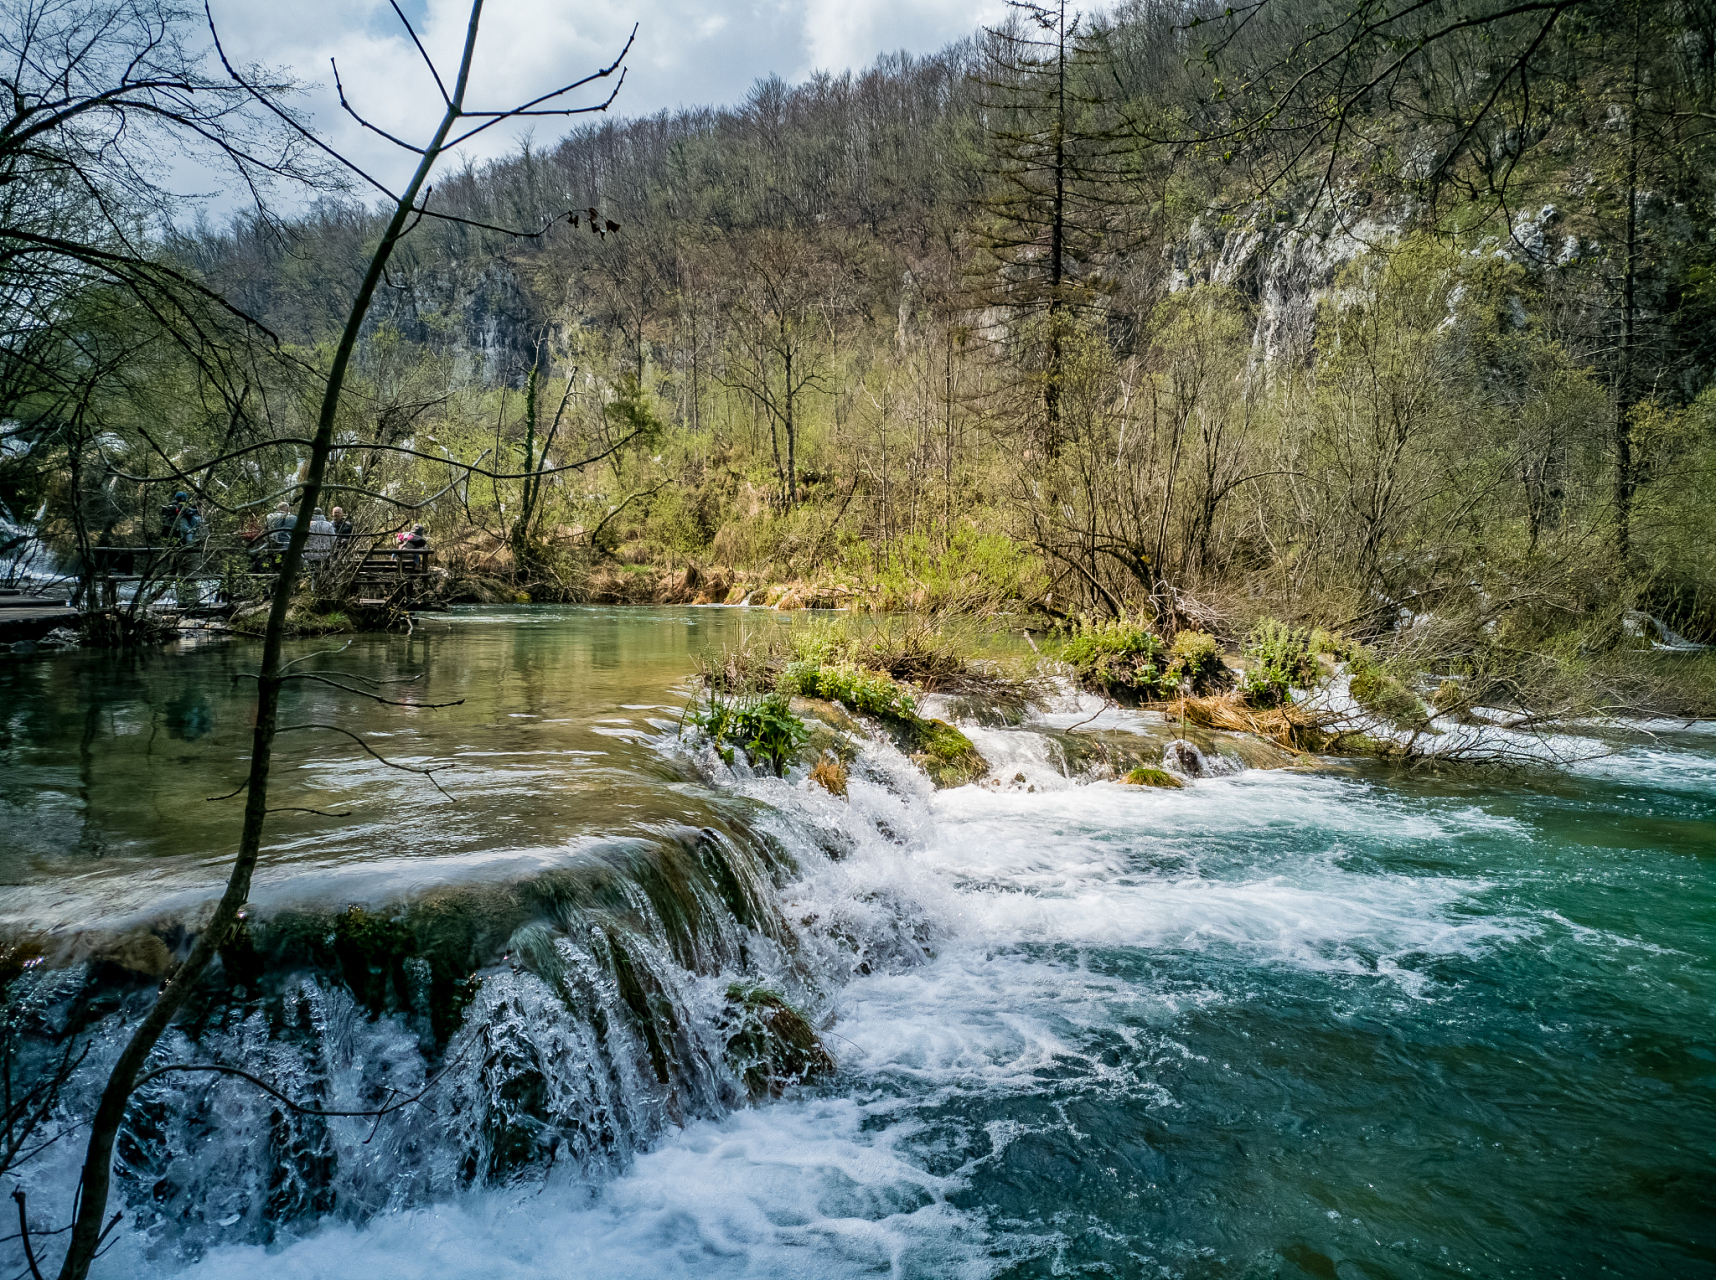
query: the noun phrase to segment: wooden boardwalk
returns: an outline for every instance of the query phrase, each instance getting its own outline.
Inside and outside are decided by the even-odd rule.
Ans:
[[[0,643],[40,639],[59,626],[74,626],[80,612],[65,603],[65,597],[47,597],[16,592],[0,592]]]

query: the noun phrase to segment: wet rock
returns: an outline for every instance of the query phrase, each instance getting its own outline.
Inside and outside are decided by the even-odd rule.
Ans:
[[[941,720],[917,720],[909,723],[905,736],[912,760],[927,773],[938,788],[956,787],[974,781],[988,774],[990,766],[967,737],[961,731]]]
[[[1163,762],[1166,767],[1191,778],[1203,776],[1206,772],[1206,762],[1204,754],[1196,745],[1184,739],[1173,739],[1163,749]]]
[[[164,941],[152,932],[137,931],[115,941],[102,957],[131,971],[153,977],[162,977],[173,963],[172,953]]]
[[[730,1066],[743,1081],[752,1100],[779,1095],[788,1087],[835,1069],[835,1064],[806,1018],[776,992],[765,987],[734,984],[726,992],[729,1032],[726,1048]]]

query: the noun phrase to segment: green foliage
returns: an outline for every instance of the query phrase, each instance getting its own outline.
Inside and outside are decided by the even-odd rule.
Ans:
[[[1367,711],[1402,729],[1421,731],[1430,729],[1431,716],[1424,704],[1408,687],[1369,655],[1360,650],[1349,663],[1350,679],[1349,691],[1356,702]]]
[[[1327,630],[1319,626],[1312,629],[1307,642],[1308,651],[1314,655],[1326,655],[1343,662],[1353,660],[1362,650],[1361,645],[1339,633]]]
[[[712,692],[705,707],[688,709],[685,720],[709,736],[722,759],[730,764],[735,760],[735,748],[742,748],[752,766],[764,764],[779,777],[796,752],[810,738],[810,729],[789,709],[787,693],[779,692],[761,697],[730,698]]]
[[[1225,668],[1221,660],[1219,645],[1214,636],[1200,631],[1182,630],[1177,634],[1169,650],[1168,676],[1179,682],[1187,682],[1193,695],[1201,695],[1207,692],[1223,674]]]
[[[1058,644],[1058,655],[1074,668],[1082,685],[1109,696],[1130,696],[1134,698],[1154,699],[1167,696],[1178,683],[1168,678],[1168,648],[1145,619],[1125,616],[1095,620],[1087,615],[1079,617]]]
[[[1207,633],[1188,630],[1178,633],[1172,645],[1165,644],[1144,618],[1128,616],[1102,619],[1081,616],[1059,642],[1058,655],[1073,667],[1082,685],[1106,696],[1149,701],[1173,697],[1185,686],[1199,696],[1213,687],[1225,671],[1216,639]]]
[[[1263,619],[1247,638],[1242,652],[1254,664],[1246,672],[1240,688],[1247,702],[1259,708],[1271,708],[1290,703],[1292,689],[1309,689],[1317,682],[1320,672],[1310,646],[1311,634],[1303,629],[1295,629],[1275,619]]]
[[[631,436],[631,447],[640,450],[656,447],[667,432],[668,426],[657,414],[650,396],[635,373],[628,372],[620,378],[613,391],[613,398],[603,406],[603,416],[621,436]]]
[[[777,688],[784,692],[829,699],[866,714],[911,720],[916,714],[916,703],[911,693],[887,675],[844,662],[822,665],[814,660],[801,659],[785,666],[779,678]]]
[[[1136,766],[1124,776],[1123,781],[1130,785],[1170,789],[1181,789],[1184,784],[1172,774],[1163,769],[1146,766]]]
[[[853,538],[840,547],[840,569],[869,587],[879,608],[886,610],[968,611],[997,609],[1015,602],[1032,602],[1040,597],[1049,580],[1040,559],[1022,544],[1002,531],[962,520],[945,539],[934,532],[908,534],[896,539],[881,557],[872,543]]]

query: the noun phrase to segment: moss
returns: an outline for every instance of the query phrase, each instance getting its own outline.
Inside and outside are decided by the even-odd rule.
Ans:
[[[966,736],[955,727],[940,720],[915,719],[909,722],[907,728],[912,758],[927,773],[939,789],[967,784],[989,773],[989,765]]]
[[[1139,765],[1126,774],[1123,781],[1130,785],[1172,789],[1182,788],[1184,784],[1170,773],[1163,769]]]
[[[727,1059],[753,1099],[779,1095],[788,1087],[835,1069],[835,1064],[806,1018],[779,993],[766,987],[735,983],[727,988]]]

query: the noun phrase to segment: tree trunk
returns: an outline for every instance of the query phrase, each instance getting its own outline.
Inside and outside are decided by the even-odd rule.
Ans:
[[[298,512],[274,590],[258,677],[258,698],[243,825],[237,854],[223,896],[186,960],[167,980],[150,1011],[128,1041],[110,1074],[91,1125],[76,1216],[59,1280],[85,1280],[100,1245],[111,1185],[113,1150],[131,1093],[154,1048],[237,923],[248,894],[259,853],[266,814],[270,765],[285,675],[281,659],[286,617],[333,443],[336,418],[345,376],[364,320],[393,249],[403,235],[417,197],[462,111],[483,0],[473,0],[458,78],[440,124],[398,203],[355,297],[328,375]]]
[[[1616,388],[1614,418],[1615,480],[1615,549],[1620,571],[1625,575],[1630,558],[1630,515],[1635,486],[1632,451],[1632,411],[1635,403],[1634,378],[1637,315],[1636,294],[1638,250],[1637,204],[1638,198],[1638,136],[1639,76],[1638,55],[1635,47],[1630,94],[1625,189],[1625,254],[1622,287],[1622,316],[1621,359]]]

